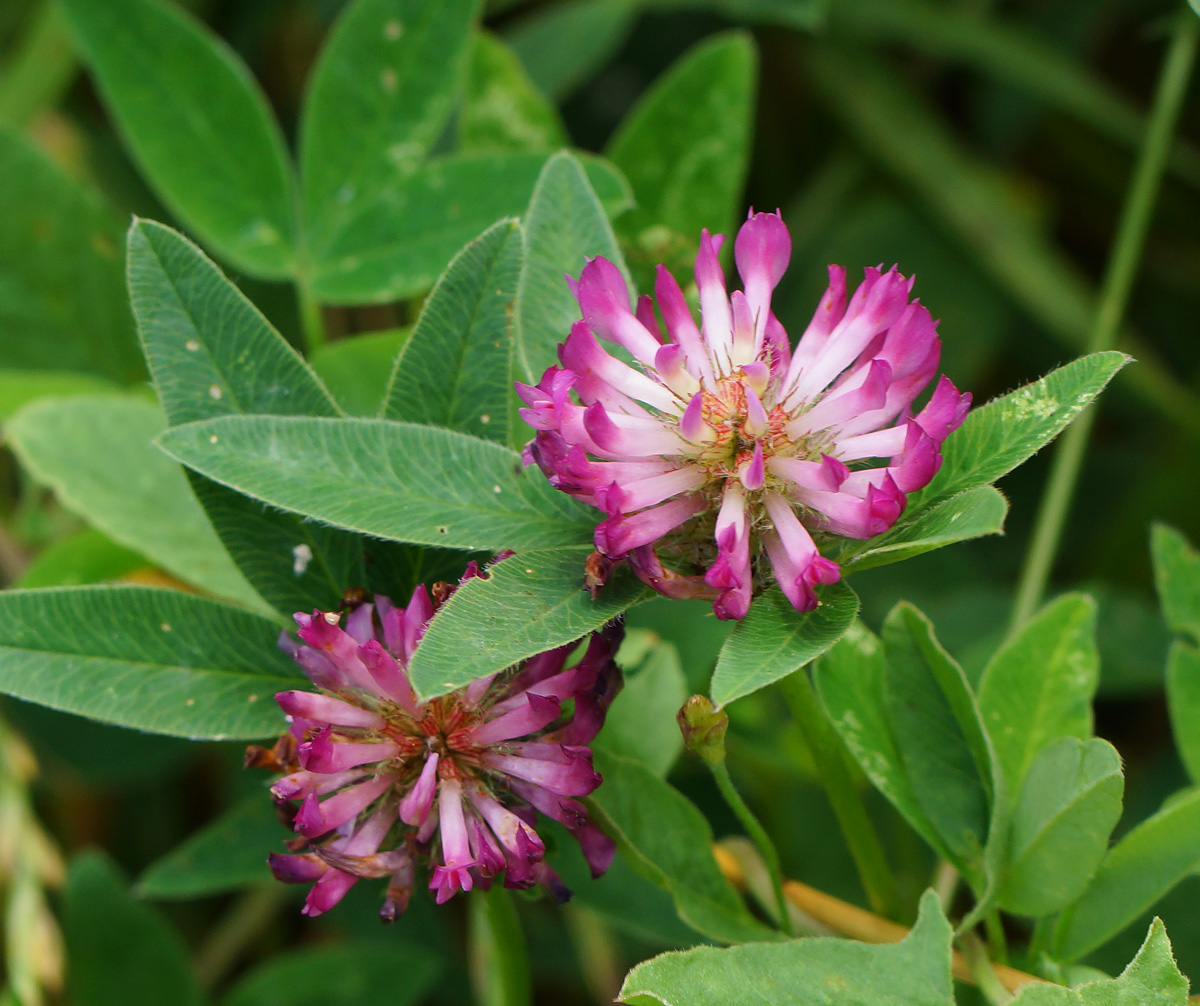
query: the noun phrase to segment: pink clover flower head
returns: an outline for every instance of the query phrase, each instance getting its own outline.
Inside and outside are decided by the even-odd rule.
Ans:
[[[618,268],[602,257],[589,260],[572,287],[583,314],[559,349],[560,366],[549,367],[538,386],[516,385],[526,407],[520,413],[537,432],[524,453],[556,487],[606,513],[595,532],[596,549],[611,560],[627,558],[642,581],[670,597],[711,597],[718,618],[742,619],[769,566],[788,600],[801,612],[817,607],[817,586],[839,580],[841,569],[818,548],[833,536],[865,540],[889,529],[905,508],[907,494],[925,486],[941,467],[941,443],[964,419],[971,400],[943,376],[923,408],[914,414],[913,403],[936,373],[941,345],[930,313],[910,295],[912,281],[895,270],[870,269],[849,298],[844,269],[830,266],[828,288],[794,350],[770,303],[790,258],[791,239],[779,213],[752,213],[737,235],[733,254],[745,288],[728,293],[718,254],[724,239],[703,231],[694,271],[702,321],[698,325],[677,281],[659,265],[654,302],[644,295],[631,310],[627,286]],[[617,345],[631,365],[605,347]]]
[[[246,762],[284,771],[271,792],[298,834],[288,854],[272,854],[268,861],[277,879],[312,884],[303,913],[315,916],[332,908],[360,878],[389,878],[382,918],[392,921],[405,911],[420,863],[429,861],[432,889],[439,905],[461,891],[487,887],[502,876],[505,887],[526,888],[541,884],[562,901],[571,894],[543,857],[546,848],[536,829],[540,814],[560,822],[578,839],[594,877],[603,874],[612,860],[615,844],[594,825],[580,799],[601,784],[589,746],[622,682],[614,657],[623,629],[612,625],[590,635],[583,655],[568,665],[575,642],[537,655],[515,667],[428,702],[418,701],[406,670],[436,607],[425,588],[419,586],[404,609],[382,596],[340,612],[297,613],[299,644],[284,633],[280,642],[320,690],[280,692],[275,696],[290,725],[272,753],[251,747]],[[434,596],[443,602],[453,590],[434,588]],[[480,573],[472,562],[464,579]]]

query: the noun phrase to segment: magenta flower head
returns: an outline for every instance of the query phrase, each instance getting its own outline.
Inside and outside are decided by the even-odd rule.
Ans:
[[[817,606],[816,586],[838,580],[841,571],[817,546],[832,535],[865,540],[890,528],[905,508],[907,494],[926,485],[940,467],[942,441],[962,422],[971,400],[943,376],[925,406],[914,417],[912,405],[937,371],[941,345],[930,313],[910,295],[912,281],[897,272],[867,268],[864,280],[848,300],[844,269],[831,265],[829,287],[795,349],[771,309],[771,297],[790,259],[790,236],[779,214],[752,213],[737,235],[733,254],[745,288],[728,294],[718,255],[724,237],[703,231],[694,271],[702,321],[697,325],[676,279],[659,265],[655,293],[666,336],[647,295],[631,310],[627,286],[618,268],[601,257],[589,261],[572,287],[583,314],[559,349],[560,366],[550,367],[536,387],[517,384],[526,407],[521,414],[537,433],[526,449],[526,463],[537,463],[553,485],[608,514],[595,531],[596,549],[611,559],[628,558],[641,580],[670,597],[712,597],[718,618],[744,618],[767,564],[792,605],[803,612]],[[610,353],[601,343],[616,344],[633,365]]]
[[[528,888],[541,883],[562,901],[571,894],[542,858],[546,848],[536,829],[539,813],[564,824],[578,839],[594,877],[602,875],[611,861],[615,846],[590,820],[579,799],[600,785],[589,748],[622,681],[613,657],[623,630],[612,625],[590,636],[582,656],[568,667],[575,643],[539,654],[512,669],[424,703],[417,700],[405,670],[436,608],[426,589],[419,586],[405,609],[380,596],[340,612],[296,614],[301,644],[284,635],[280,645],[294,656],[320,691],[287,691],[275,695],[291,726],[272,753],[251,748],[247,763],[271,765],[287,773],[271,790],[299,834],[290,854],[272,854],[268,861],[277,878],[286,882],[312,883],[303,912],[314,916],[331,909],[360,878],[391,878],[381,916],[392,921],[406,909],[419,862],[432,865],[430,884],[438,903],[477,886],[485,888],[502,875],[505,887]],[[435,588],[434,595],[443,602],[451,591]],[[480,575],[472,562],[464,579]]]

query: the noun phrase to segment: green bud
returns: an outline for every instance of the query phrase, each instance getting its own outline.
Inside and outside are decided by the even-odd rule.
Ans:
[[[710,766],[720,765],[725,759],[724,739],[728,725],[728,715],[722,710],[717,708],[707,697],[698,694],[690,697],[679,710],[676,717],[686,746],[701,757]]]

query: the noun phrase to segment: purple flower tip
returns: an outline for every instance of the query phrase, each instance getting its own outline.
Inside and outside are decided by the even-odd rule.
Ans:
[[[271,854],[269,867],[281,882],[312,884],[303,912],[315,916],[331,909],[360,878],[390,878],[381,916],[389,922],[402,914],[409,902],[418,861],[430,860],[430,887],[438,903],[502,876],[507,887],[543,886],[561,901],[570,894],[543,860],[545,846],[536,829],[539,812],[562,823],[577,837],[595,877],[603,873],[612,857],[612,842],[593,824],[578,798],[600,785],[589,745],[622,681],[614,659],[623,631],[614,625],[594,633],[583,656],[568,666],[574,643],[535,656],[513,669],[428,702],[418,701],[406,669],[431,617],[455,588],[429,592],[419,586],[406,609],[381,596],[345,611],[296,615],[303,646],[284,636],[280,646],[298,661],[321,692],[287,691],[275,696],[292,727],[270,759],[254,759],[286,773],[271,789],[278,801],[300,801],[294,815],[297,854]],[[472,562],[460,582],[490,574]]]
[[[521,385],[522,415],[537,432],[525,452],[555,487],[607,513],[594,534],[597,550],[611,560],[627,558],[641,580],[670,597],[709,597],[720,618],[743,618],[768,569],[798,611],[818,605],[817,587],[838,580],[838,568],[818,547],[832,535],[863,539],[886,532],[903,512],[907,495],[927,485],[941,466],[941,444],[962,422],[972,400],[942,376],[925,406],[914,415],[914,402],[936,374],[940,350],[936,321],[911,295],[912,280],[893,268],[866,268],[863,281],[849,297],[844,268],[829,266],[829,286],[795,349],[771,308],[772,296],[788,265],[792,242],[779,213],[751,212],[734,241],[734,256],[744,287],[730,295],[718,257],[723,237],[702,231],[694,269],[701,316],[698,325],[675,278],[659,265],[654,295],[666,331],[660,330],[653,301],[643,295],[634,309],[620,270],[603,258],[590,259],[573,287],[582,315],[559,351],[563,367],[551,367],[536,388]],[[601,342],[616,344],[634,358],[632,365],[607,352]]]

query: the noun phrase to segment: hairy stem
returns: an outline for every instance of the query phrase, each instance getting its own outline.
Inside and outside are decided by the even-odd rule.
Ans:
[[[747,835],[754,843],[762,857],[768,872],[776,903],[780,928],[789,936],[795,935],[783,891],[781,866],[777,851],[767,833],[735,787],[725,763],[721,761],[710,766],[719,790],[730,808],[738,818]]]

